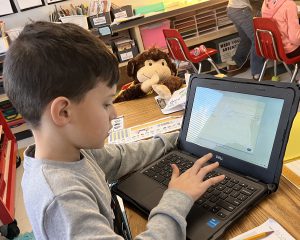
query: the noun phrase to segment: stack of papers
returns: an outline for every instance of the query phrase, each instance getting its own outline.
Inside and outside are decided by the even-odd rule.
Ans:
[[[297,240],[291,236],[282,226],[273,219],[269,218],[266,222],[259,226],[240,235],[231,239],[232,240],[240,240],[245,239],[260,233],[272,231],[274,232],[268,236],[263,238],[263,240]]]
[[[138,14],[130,17],[128,17],[122,18],[124,17],[119,18],[115,18],[113,22],[112,21],[111,25],[120,25],[118,24],[126,22],[137,19],[145,17],[143,16],[145,15]]]
[[[163,114],[168,114],[179,111],[185,109],[186,100],[187,92],[187,87],[184,87],[174,92],[169,100],[167,100],[163,99],[158,96],[155,97],[155,99]]]

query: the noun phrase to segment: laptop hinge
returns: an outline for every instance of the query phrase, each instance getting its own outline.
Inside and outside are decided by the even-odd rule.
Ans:
[[[244,177],[250,180],[255,182],[259,182],[259,180],[249,176],[246,176]]]
[[[277,190],[278,186],[275,184],[267,184],[268,192],[271,193],[275,192]]]

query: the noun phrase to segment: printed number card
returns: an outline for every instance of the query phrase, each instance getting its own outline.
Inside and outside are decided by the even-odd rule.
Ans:
[[[43,6],[45,5],[44,0],[17,0],[19,6],[21,11],[27,10],[37,7]]]

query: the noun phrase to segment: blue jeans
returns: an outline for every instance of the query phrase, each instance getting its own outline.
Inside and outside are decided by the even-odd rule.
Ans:
[[[251,71],[252,75],[260,74],[264,63],[264,59],[260,57],[256,54],[255,45],[255,39],[253,23],[253,17],[252,12],[250,8],[243,8],[241,9],[237,8],[233,8],[227,7],[227,14],[229,18],[235,25],[237,29],[240,38],[240,42],[238,46],[235,54],[232,58],[240,68],[247,59],[249,53],[250,51],[250,63]]]

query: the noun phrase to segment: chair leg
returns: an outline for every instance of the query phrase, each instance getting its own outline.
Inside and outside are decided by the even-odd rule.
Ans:
[[[182,61],[176,60],[175,59],[175,63],[176,69],[178,69],[181,62]]]
[[[259,77],[258,81],[260,82],[262,79],[264,75],[268,61],[270,60],[268,59],[266,59],[263,66],[262,71]]]
[[[295,69],[294,69],[292,77],[290,81],[292,83],[295,79],[298,72],[298,64],[295,64]]]
[[[201,72],[202,66],[202,62],[199,62],[198,73],[199,75]]]
[[[221,73],[218,68],[216,64],[215,63],[212,58],[208,57],[210,58],[207,58],[207,62],[208,60],[214,68],[218,74],[222,74]]]
[[[292,71],[291,70],[285,62],[283,62],[284,65],[287,71],[290,75],[292,78]]]
[[[274,60],[274,76],[277,77],[277,62],[278,61]]]
[[[189,62],[191,65],[194,71],[194,73],[198,73],[198,70],[192,62]]]

